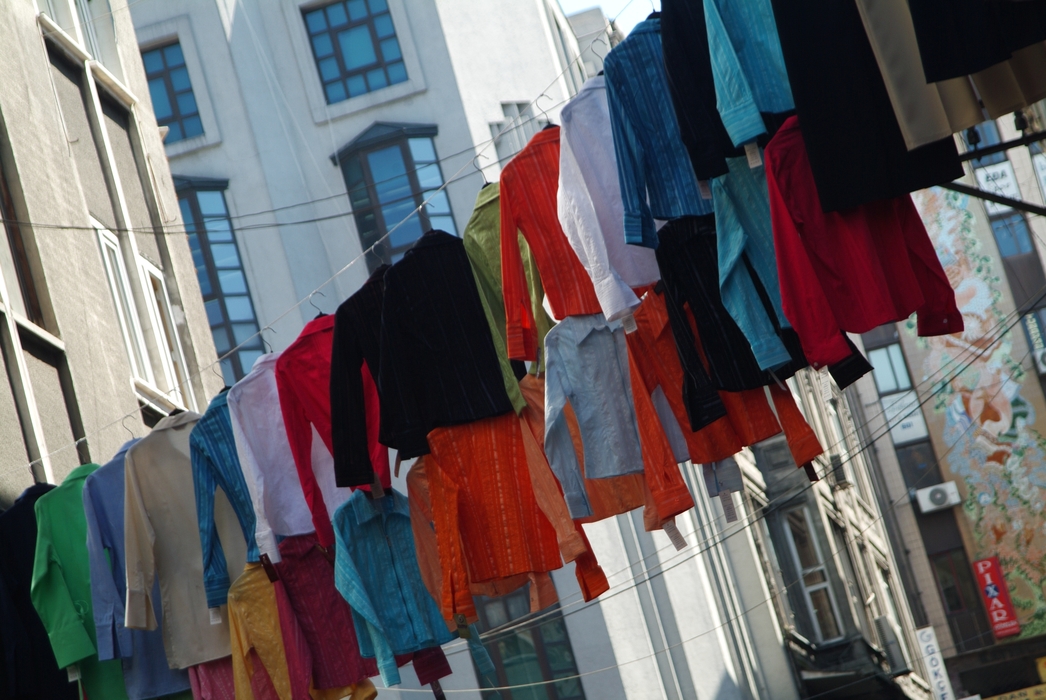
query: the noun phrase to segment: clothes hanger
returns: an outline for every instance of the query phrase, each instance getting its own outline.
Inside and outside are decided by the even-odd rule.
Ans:
[[[323,293],[317,290],[311,293],[308,298],[308,302],[313,308],[317,310],[317,314],[313,320],[319,319],[327,314],[320,309],[313,301],[313,297],[316,295],[325,296]]]
[[[224,387],[219,393],[226,391],[230,388],[225,382],[225,378],[217,369],[220,363],[220,359],[219,361],[211,364],[210,368],[223,382]]]
[[[121,422],[122,427],[127,431],[132,439],[136,437],[131,429],[126,425],[126,421],[129,416],[125,416]]]
[[[534,104],[541,112],[545,119],[546,125],[542,128],[545,130],[552,128],[556,128],[557,126],[550,118],[545,110],[541,108],[539,103],[541,98],[545,97],[551,100],[553,99],[544,92],[535,99]]]
[[[482,169],[478,164],[478,160],[483,154],[478,152],[475,157],[472,159],[472,163],[481,176],[483,180],[483,185],[481,189],[485,188],[491,184],[486,178],[485,173]]]

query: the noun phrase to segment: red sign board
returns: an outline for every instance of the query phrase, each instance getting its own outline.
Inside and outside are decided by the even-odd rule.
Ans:
[[[998,558],[994,556],[989,558],[975,561],[973,567],[977,583],[980,590],[995,637],[999,639],[1020,634],[1020,625],[1016,616]]]

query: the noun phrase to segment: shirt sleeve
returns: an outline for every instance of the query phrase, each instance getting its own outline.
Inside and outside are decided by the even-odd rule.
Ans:
[[[851,355],[851,350],[838,326],[831,308],[810,261],[798,228],[777,183],[776,174],[771,166],[772,161],[767,160],[767,179],[775,250],[777,257],[778,275],[781,282],[782,307],[787,318],[798,335],[805,355],[815,369],[842,361]]]
[[[372,483],[374,471],[368,448],[368,437],[367,415],[363,382],[361,376],[363,357],[347,312],[340,308],[336,314],[333,333],[330,390],[333,453],[336,484],[340,487],[351,487]]]
[[[252,443],[244,429],[240,394],[234,386],[228,397],[228,404],[231,427],[245,483],[251,498],[256,519],[255,538],[260,554],[268,555],[272,563],[279,563],[281,559],[275,534],[268,520],[265,505],[265,495],[267,487],[264,474],[259,467]]]
[[[565,123],[561,133],[558,209],[560,223],[568,241],[592,280],[596,294],[604,314],[609,321],[615,321],[629,314],[641,303],[635,293],[621,278],[610,262],[606,243],[593,202],[568,136],[569,130]]]
[[[917,311],[917,328],[919,337],[960,333],[964,328],[963,317],[956,304],[954,291],[951,285],[910,196],[906,196],[895,201],[895,207],[906,241],[910,263],[924,297],[924,304]]]
[[[537,334],[536,323],[530,306],[529,291],[521,254],[517,243],[518,221],[513,202],[513,171],[502,175],[499,201],[502,280],[502,287],[506,316],[506,342],[509,359],[533,361],[537,359]]]
[[[718,109],[724,125],[734,145],[739,147],[754,140],[765,131],[765,126],[754,98],[752,91],[727,32],[715,0],[704,0],[704,12]]]
[[[84,485],[82,496],[87,526],[87,547],[93,615],[96,629],[97,650],[100,661],[122,658],[130,658],[133,652],[129,632],[116,622],[124,620],[124,605],[116,585],[110,559],[107,554],[102,531],[108,528],[108,522],[100,519],[99,510],[104,514],[104,509],[96,509],[94,488],[89,478]]]
[[[39,500],[35,508],[38,530],[30,592],[32,602],[46,630],[59,668],[64,668],[96,653],[95,648],[81,618],[75,602],[67,586],[62,565],[52,544],[50,517],[41,509]]]
[[[292,386],[293,379],[277,360],[276,378],[281,409],[292,454],[306,501],[312,514],[313,522],[319,542],[322,547],[328,548],[334,544],[334,535],[324,498],[312,465],[312,442],[314,438],[312,425],[309,421],[297,394]]]
[[[717,241],[720,288],[723,304],[748,341],[761,370],[769,370],[786,363],[791,359],[768,316],[750,273],[742,259],[748,239],[734,199],[724,180],[731,174],[712,181]]]
[[[567,401],[573,393],[554,334],[546,341],[546,350],[548,354],[546,370],[545,431],[544,448],[551,468],[562,488],[571,517],[575,519],[592,516],[592,511],[584,485],[580,466],[568,428],[565,410]]]
[[[656,248],[656,236],[653,218],[647,205],[646,164],[646,154],[636,131],[624,108],[622,90],[611,77],[612,64],[608,63],[606,67],[607,75],[606,86],[610,115],[610,119],[624,211],[624,235],[627,243]]]
[[[156,567],[154,548],[155,532],[145,506],[132,449],[125,455],[125,492],[124,519],[125,565],[127,589],[125,607],[125,628],[155,630],[158,625],[154,609],[153,595]]]
[[[475,619],[477,614],[471,594],[467,567],[460,537],[460,525],[458,507],[459,490],[453,478],[443,471],[433,455],[426,456],[425,468],[429,478],[431,501],[442,580],[440,606],[442,615],[449,620],[456,614],[463,614],[469,619]]]
[[[226,604],[230,581],[225,558],[215,522],[215,494],[218,484],[213,475],[213,465],[198,431],[199,423],[190,438],[190,449],[199,532],[201,543],[205,586],[208,608],[216,608]]]
[[[362,582],[362,578],[349,553],[340,529],[335,530],[336,544],[335,569],[335,586],[348,603],[351,609],[362,656],[367,656],[367,651],[372,651],[383,681],[388,686],[399,685],[400,677],[393,651],[382,629],[380,620]]]

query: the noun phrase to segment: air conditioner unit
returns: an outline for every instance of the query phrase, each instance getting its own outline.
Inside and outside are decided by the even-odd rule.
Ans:
[[[960,504],[961,500],[957,485],[952,480],[937,485],[917,490],[916,496],[921,512],[925,514],[945,509]]]
[[[911,672],[904,654],[896,629],[887,616],[876,617],[874,623],[880,643],[886,656],[891,675],[896,676],[906,674]]]

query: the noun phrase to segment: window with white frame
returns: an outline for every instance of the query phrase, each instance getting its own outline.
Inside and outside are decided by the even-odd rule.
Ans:
[[[785,530],[791,555],[799,578],[797,582],[801,587],[814,637],[817,642],[831,641],[843,636],[838,609],[832,589],[828,570],[810,518],[809,510],[804,506],[785,513]]]
[[[109,231],[97,221],[91,221],[98,234],[105,269],[134,378],[153,385],[153,376],[141,327],[135,308],[129,280],[123,261],[119,242],[115,235]]]
[[[150,303],[149,314],[156,333],[156,345],[160,352],[160,364],[164,374],[163,381],[159,388],[166,391],[168,397],[175,403],[182,406],[190,406],[195,403],[192,399],[193,393],[186,364],[182,352],[176,325],[163,275],[160,270],[143,259],[139,259],[143,279],[146,284],[147,297]]]

